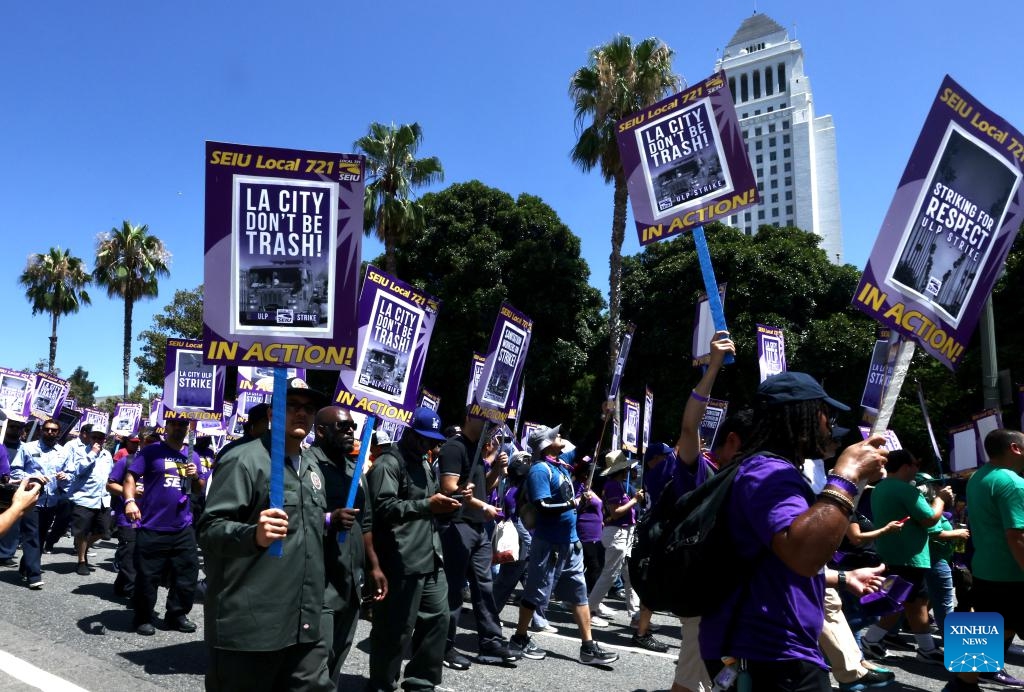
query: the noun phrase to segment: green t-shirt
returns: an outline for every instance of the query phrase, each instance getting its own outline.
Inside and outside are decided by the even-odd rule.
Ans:
[[[952,531],[954,526],[943,516],[935,525],[927,530],[929,537],[929,548],[932,565],[942,560],[946,560],[948,564],[952,562],[953,550],[952,541],[939,538],[939,534],[944,531]]]
[[[972,475],[967,486],[968,520],[975,551],[972,561],[972,571],[975,577],[991,581],[1024,581],[1024,571],[1015,560],[1007,544],[1005,531],[1009,529],[1024,529],[1024,480],[1014,471],[987,464]]]
[[[933,517],[933,510],[925,499],[915,487],[904,481],[893,478],[885,478],[872,490],[871,503],[874,525],[881,528],[892,521],[910,517],[900,531],[883,535],[876,539],[875,548],[885,563],[890,565],[931,568],[927,529],[917,522]]]

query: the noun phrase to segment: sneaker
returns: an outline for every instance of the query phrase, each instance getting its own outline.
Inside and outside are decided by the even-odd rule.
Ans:
[[[591,618],[591,624],[590,622],[592,628],[605,628],[609,627],[609,621],[604,618],[597,615],[592,615]]]
[[[548,624],[542,627],[536,626],[531,622],[528,629],[532,632],[545,633],[557,633],[558,629],[550,624]],[[593,627],[593,621],[592,624]]]
[[[0,566],[5,567],[16,567],[19,563],[13,558],[8,558],[6,559],[0,560]]]
[[[861,639],[861,648],[866,658],[879,659],[883,659],[889,657],[889,652],[881,642],[870,642],[865,639]]]
[[[638,629],[639,621],[639,617],[633,617],[630,621],[630,628],[634,629],[634,630]],[[658,632],[660,628],[659,626],[653,623],[648,623],[648,632]]]
[[[137,634],[145,636],[153,636],[156,632],[155,627],[150,623],[144,623],[137,626],[135,630]]]
[[[895,674],[890,671],[883,673],[869,669],[867,673],[857,680],[851,683],[840,683],[839,688],[840,692],[859,692],[866,689],[883,687],[888,685],[893,682],[895,678]]]
[[[619,654],[603,649],[595,640],[581,645],[579,659],[582,664],[589,665],[607,665],[619,660]]]
[[[916,659],[920,661],[937,664],[944,666],[945,664],[944,653],[942,649],[938,647],[936,647],[929,650],[923,650],[918,648],[916,655]]]
[[[1024,688],[1024,681],[1016,678],[1004,670],[993,673],[981,673],[979,678],[992,681],[1006,687],[1019,688]]]
[[[885,647],[890,648],[894,648],[907,651],[913,650],[914,646],[912,644],[907,642],[897,633],[890,632],[883,637],[880,643]]]
[[[165,618],[164,623],[167,628],[170,629],[185,633],[192,633],[196,631],[197,627],[196,623],[183,615],[176,618]]]
[[[625,590],[622,588],[613,590],[610,594],[609,593],[610,597],[615,598],[621,600],[625,600],[626,594]]]
[[[89,565],[85,562],[79,562],[76,571],[78,575],[84,576],[88,576],[91,572]]]
[[[522,657],[521,653],[512,651],[510,647],[503,642],[498,644],[482,648],[477,658],[477,662],[485,664],[508,664],[513,663]]]
[[[615,611],[609,608],[602,603],[598,606],[596,610],[596,614],[606,619],[610,619],[614,617]],[[595,614],[595,609],[592,609],[592,615]]]
[[[28,587],[33,590],[38,590],[42,589],[44,585],[44,581],[41,579],[28,583]]]
[[[515,633],[509,640],[510,649],[514,653],[519,653],[522,657],[533,660],[543,660],[546,656],[546,651],[537,647],[531,636],[527,635],[521,636]]]
[[[631,641],[632,645],[636,647],[655,652],[664,653],[668,651],[668,646],[656,638],[649,631],[646,635],[633,634]]]
[[[453,648],[446,651],[443,661],[443,665],[448,668],[461,671],[468,670],[471,665],[470,659],[457,650]]]

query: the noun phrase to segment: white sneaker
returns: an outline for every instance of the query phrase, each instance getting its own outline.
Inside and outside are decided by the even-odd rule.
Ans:
[[[602,603],[598,607],[594,612],[592,609],[592,615],[595,611],[598,616],[603,618],[610,619],[614,617],[615,611],[607,607]]]
[[[609,621],[597,615],[592,615],[591,618],[591,624],[590,622],[592,628],[605,628],[609,627]]]

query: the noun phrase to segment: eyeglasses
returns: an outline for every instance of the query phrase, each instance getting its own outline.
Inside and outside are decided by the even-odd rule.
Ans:
[[[286,405],[286,409],[288,414],[304,413],[308,415],[314,415],[317,411],[317,407],[311,403],[299,404],[301,403],[288,402]]]
[[[59,428],[43,428],[42,432],[45,434],[55,434],[53,435],[59,434],[60,430]]]

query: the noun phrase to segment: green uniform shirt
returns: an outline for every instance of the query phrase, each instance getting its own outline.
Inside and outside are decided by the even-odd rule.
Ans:
[[[1024,529],[1024,480],[1015,471],[986,464],[973,474],[967,485],[968,520],[975,551],[971,565],[974,576],[991,581],[1024,581],[1024,571],[1014,558],[1008,546],[1005,531],[1009,529]]]
[[[367,483],[372,504],[374,548],[382,569],[389,575],[415,575],[432,574],[443,565],[441,541],[435,525],[434,517],[429,509],[429,497],[438,492],[438,483],[425,458],[415,459],[405,458],[398,444],[377,458],[367,477]]]
[[[270,507],[270,433],[261,440],[236,447],[219,460],[212,477],[204,514],[198,524],[199,540],[203,550],[208,587],[205,603],[205,636],[209,646],[236,651],[275,651],[300,643],[312,643],[320,640],[319,626],[324,597],[323,531],[326,506],[323,480],[316,464],[306,458],[300,460],[297,473],[286,461],[284,479],[284,510],[288,515],[289,527],[281,558],[273,557],[255,543],[256,526],[260,512]]]
[[[943,516],[934,526],[928,529],[930,558],[933,565],[943,559],[952,564],[953,546],[951,540],[940,539],[938,535],[944,531],[952,531],[954,526]]]
[[[910,517],[901,530],[878,537],[875,542],[876,551],[887,565],[918,567],[928,569],[931,565],[927,529],[917,522],[933,517],[933,510],[917,488],[904,481],[892,477],[881,480],[871,494],[872,521],[880,528],[892,521]]]

